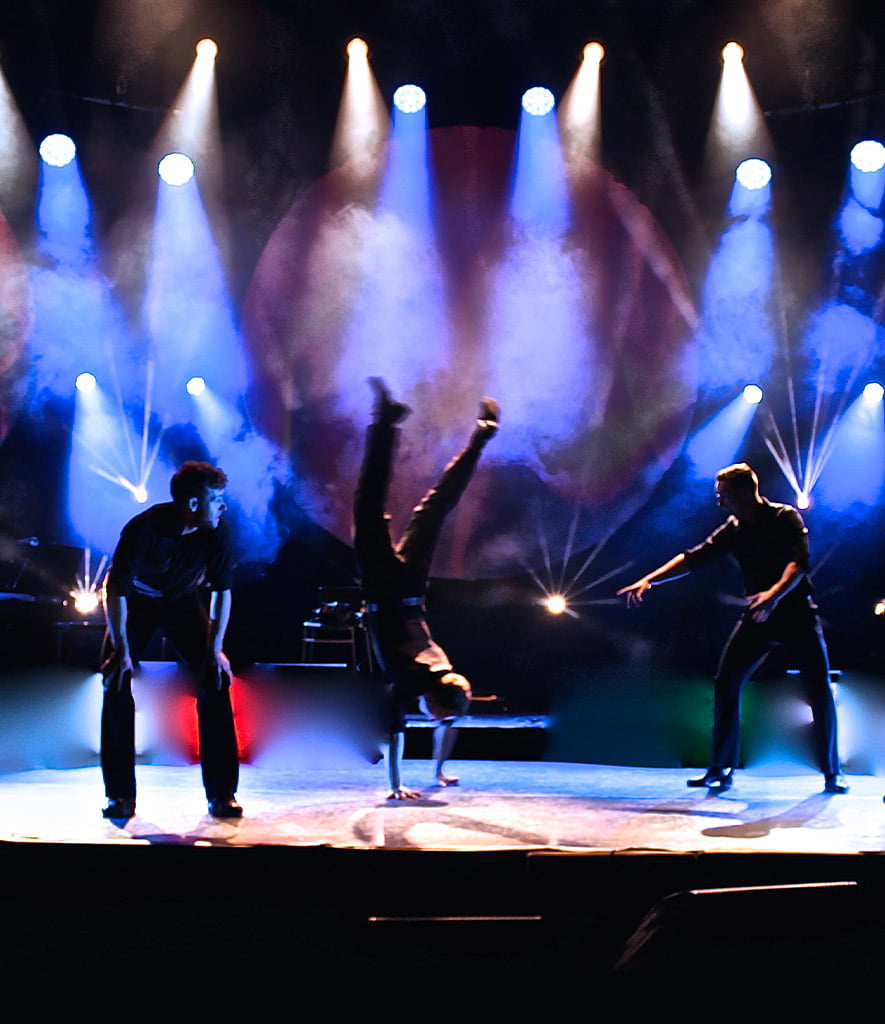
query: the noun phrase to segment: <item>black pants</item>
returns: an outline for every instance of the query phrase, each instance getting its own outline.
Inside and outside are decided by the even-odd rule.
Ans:
[[[208,799],[226,799],[236,793],[239,768],[237,744],[227,678],[219,690],[217,666],[207,660],[209,627],[209,619],[199,593],[193,592],[175,600],[154,599],[136,596],[127,598],[127,632],[132,660],[137,661],[155,631],[159,628],[174,646],[185,664],[192,679],[197,700],[202,777]],[[131,690],[131,678],[127,672],[120,689],[105,682],[101,724],[101,761],[106,795],[110,798],[134,800],[136,795],[134,722],[135,706]]]
[[[813,714],[815,754],[820,770],[826,774],[838,774],[840,767],[837,745],[837,726],[835,705],[830,687],[828,654],[819,618],[811,611],[786,618],[777,618],[777,610],[767,622],[758,623],[748,614],[741,619],[725,646],[715,679],[713,744],[711,765],[722,768],[736,767],[739,755],[740,711],[741,691],[746,681],[774,646],[783,645],[797,658],[801,672],[801,680]]]
[[[477,431],[469,443],[446,467],[434,487],[429,490],[415,507],[401,539],[395,545],[391,538],[385,508],[393,458],[399,429],[381,422],[370,427],[367,433],[365,454],[354,501],[354,546],[365,598],[369,606],[368,625],[378,662],[393,687],[395,704],[407,694],[416,695],[425,691],[427,678],[426,668],[410,663],[399,650],[408,640],[407,620],[424,619],[423,603],[433,554],[445,518],[457,504],[474,472],[487,436]]]

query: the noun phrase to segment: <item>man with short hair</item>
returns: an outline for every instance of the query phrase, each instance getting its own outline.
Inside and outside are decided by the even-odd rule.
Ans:
[[[375,395],[372,426],[368,430],[365,456],[355,496],[354,513],[354,545],[365,597],[369,631],[379,663],[390,687],[392,712],[389,724],[390,799],[411,799],[420,794],[401,785],[401,771],[406,705],[420,697],[422,712],[440,724],[435,731],[434,748],[437,782],[441,785],[457,785],[458,779],[445,775],[442,767],[454,744],[456,719],[467,711],[471,697],[470,683],[454,670],[446,654],[433,640],[427,622],[424,602],[432,556],[445,516],[454,508],[470,480],[484,446],[498,430],[499,405],[489,398],[482,401],[478,420],[468,445],[445,469],[439,481],[416,506],[401,540],[395,547],[391,541],[385,504],[399,424],[412,410],[393,400],[380,378],[369,379]]]
[[[230,530],[223,518],[227,478],[223,471],[205,462],[190,461],[183,464],[171,479],[172,502],[155,505],[131,520],[122,530],[106,581],[105,594],[109,653],[102,667],[105,688],[102,715],[101,760],[108,803],[102,814],[109,819],[130,819],[135,813],[134,703],[130,683],[139,658],[157,628],[163,632],[185,664],[196,688],[202,774],[211,816],[232,819],[243,814],[235,799],[239,766],[230,694],[230,666],[222,647],[231,609],[232,544]],[[203,597],[209,591],[208,611]]]
[[[835,705],[829,683],[828,653],[809,577],[808,532],[797,510],[789,505],[773,503],[760,495],[757,475],[747,463],[740,463],[721,469],[716,478],[717,503],[729,513],[728,519],[704,542],[672,558],[656,570],[617,592],[626,595],[628,606],[640,603],[653,585],[680,577],[725,554],[735,558],[744,574],[747,607],[724,649],[715,679],[712,757],[710,767],[703,777],[689,780],[688,785],[722,791],[731,787],[739,753],[740,699],[742,687],[775,644],[787,647],[800,659],[801,677],[813,712],[816,755],[825,779],[825,791],[837,795],[849,790],[840,772]]]

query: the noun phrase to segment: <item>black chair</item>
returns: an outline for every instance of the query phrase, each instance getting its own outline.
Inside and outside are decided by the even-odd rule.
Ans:
[[[318,587],[318,604],[310,618],[302,623],[303,634],[301,659],[302,663],[329,664],[329,659],[321,655],[326,648],[344,656],[334,659],[334,663],[344,663],[351,668],[359,666],[362,652],[368,671],[373,671],[374,665],[371,641],[366,629],[360,588],[354,586],[346,587]]]

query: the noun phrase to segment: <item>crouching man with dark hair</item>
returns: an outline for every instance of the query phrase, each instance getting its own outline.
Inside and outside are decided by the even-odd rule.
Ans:
[[[130,684],[140,656],[156,630],[162,630],[186,666],[196,691],[202,775],[211,816],[222,818],[241,817],[242,809],[235,799],[239,766],[230,694],[230,666],[222,647],[231,609],[232,544],[230,531],[224,520],[226,475],[208,462],[185,462],[171,479],[171,502],[153,506],[131,520],[122,531],[106,581],[107,655],[102,667],[104,686],[101,731],[101,762],[108,803],[102,814],[111,819],[129,819],[135,814],[136,788],[135,780],[134,703]]]

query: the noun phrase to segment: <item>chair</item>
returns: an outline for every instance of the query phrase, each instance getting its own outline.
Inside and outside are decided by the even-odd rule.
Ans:
[[[302,623],[303,633],[301,659],[302,663],[315,664],[329,663],[328,659],[318,656],[318,648],[328,647],[346,656],[335,659],[335,663],[344,661],[350,669],[359,666],[361,649],[364,655],[367,668],[371,672],[374,666],[371,642],[366,629],[360,588],[354,586],[346,587],[319,587],[317,598],[318,604],[310,618]]]

